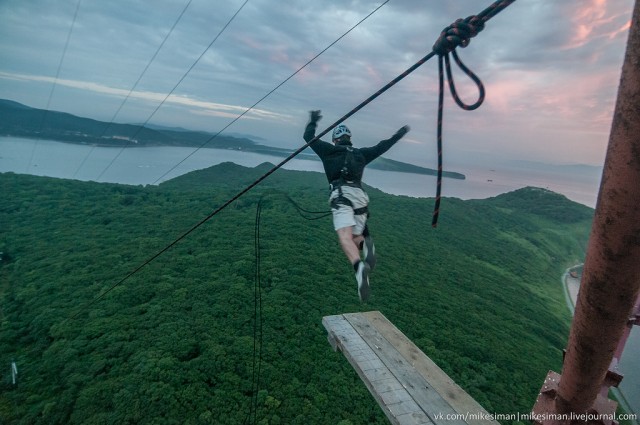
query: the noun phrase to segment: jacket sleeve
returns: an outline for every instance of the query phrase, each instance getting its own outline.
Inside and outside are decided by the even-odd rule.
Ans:
[[[378,144],[372,147],[365,148],[361,148],[360,150],[364,156],[367,164],[386,152],[397,142],[403,137],[404,133],[395,133],[391,138],[380,141]]]
[[[331,145],[326,142],[321,140],[318,140],[313,142],[310,146],[315,153],[322,158],[324,153],[331,149]],[[305,141],[308,142],[314,139],[316,130],[317,124],[316,122],[309,122],[307,125],[303,136]]]
[[[304,139],[307,143],[315,137],[315,133],[317,125],[317,123],[312,121],[310,121],[306,126],[303,137],[304,137]]]

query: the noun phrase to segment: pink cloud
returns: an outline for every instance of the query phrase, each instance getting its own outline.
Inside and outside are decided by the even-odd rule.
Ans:
[[[615,30],[608,35],[609,39],[613,39],[616,38],[619,34],[628,32],[630,28],[631,23],[631,19],[622,26],[619,29]]]
[[[529,96],[528,90],[530,86],[527,81],[528,77],[519,72],[519,75],[507,74],[503,75],[500,79],[485,86],[487,95],[486,100],[487,106],[501,113],[505,113],[516,110],[524,110],[524,105],[518,100]]]
[[[379,85],[383,83],[383,79],[382,78],[378,72],[372,65],[368,64],[365,66],[368,77],[369,75],[370,80]]]
[[[320,80],[329,75],[332,71],[331,65],[324,63],[320,63],[318,64],[313,64],[310,66],[302,69],[296,76],[297,80],[303,83],[308,83]]]
[[[580,4],[583,6],[569,17],[572,26],[575,30],[571,37],[562,48],[567,49],[572,49],[579,48],[598,38],[606,38],[610,40],[627,31],[630,25],[630,20],[622,26],[616,24],[624,13],[619,11],[612,11],[607,9],[612,3],[605,0],[585,0]],[[613,24],[617,26],[612,28]]]
[[[598,73],[583,75],[559,75],[551,76],[533,71],[504,72],[499,80],[486,84],[487,96],[485,107],[491,113],[506,117],[510,120],[518,120],[529,125],[542,126],[550,128],[581,131],[602,132],[608,131],[610,125],[618,79],[617,69],[611,68]]]
[[[284,50],[283,47],[272,52],[269,56],[269,61],[273,63],[286,64],[290,64],[290,59],[288,55]]]
[[[239,41],[246,46],[252,49],[257,50],[262,50],[263,46],[257,41],[251,37],[245,34],[240,34],[236,36],[237,40]]]

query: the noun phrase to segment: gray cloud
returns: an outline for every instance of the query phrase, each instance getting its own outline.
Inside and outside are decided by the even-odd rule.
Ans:
[[[503,149],[518,157],[599,163],[609,125],[631,10],[628,0],[570,0],[559,2],[520,0],[492,19],[466,49],[459,49],[460,56],[482,79],[488,88],[486,104],[472,113],[456,110],[449,96],[446,101],[445,126],[453,151],[477,151],[480,139],[488,150]],[[216,131],[229,123],[233,115],[253,104],[381,3],[367,0],[310,2],[293,0],[280,8],[265,0],[251,0],[206,53],[153,118],[155,123]],[[310,109],[323,109],[327,126],[430,51],[441,29],[458,18],[479,12],[490,3],[471,0],[445,1],[392,0],[257,107],[262,112],[249,115],[229,130],[252,133],[267,138],[271,143],[291,147],[301,144],[300,133]],[[99,119],[110,119],[139,76],[187,3],[187,0],[121,1],[99,2],[84,0],[80,6],[50,108]],[[45,107],[71,24],[77,1],[32,0],[0,2],[0,96],[38,107]],[[214,2],[193,0],[116,120],[120,122],[143,122],[187,71],[244,1]],[[357,135],[372,142],[386,136],[405,123],[412,125],[411,141],[392,153],[402,160],[432,156],[437,96],[437,65],[434,59],[348,121]],[[455,79],[465,100],[474,100],[477,90],[456,70]],[[558,157],[552,148],[561,141],[568,146],[583,145],[582,154]],[[526,139],[527,143],[504,145],[504,140]]]

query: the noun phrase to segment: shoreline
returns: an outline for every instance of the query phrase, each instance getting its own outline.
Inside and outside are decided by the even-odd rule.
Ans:
[[[256,143],[252,145],[233,145],[209,146],[190,143],[181,143],[175,142],[171,143],[147,142],[142,143],[128,139],[116,139],[112,138],[110,143],[92,139],[80,138],[64,138],[57,135],[48,135],[28,134],[22,135],[0,134],[1,137],[33,140],[37,143],[41,140],[45,140],[72,145],[92,148],[118,149],[165,148],[184,148],[193,150],[212,149],[250,153],[272,156],[276,158],[289,158],[297,149],[287,149]],[[438,176],[438,170],[386,158],[380,157],[368,164],[370,169],[431,176]],[[457,180],[466,180],[465,174],[454,171],[442,171],[442,177]],[[300,160],[309,161],[321,161],[315,154],[300,152],[295,157]]]
[[[228,149],[204,149],[191,157],[192,149],[175,147],[139,148],[127,149],[114,161],[118,149],[86,146],[46,140],[38,140],[0,137],[2,148],[0,155],[0,171],[86,181],[95,181],[133,185],[147,185],[168,180],[195,170],[205,169],[223,162],[232,162],[245,167],[254,167],[265,162],[275,163],[281,159],[275,156]],[[444,178],[442,195],[447,198],[472,199],[486,199],[526,187],[539,187],[561,194],[570,200],[591,208],[595,207],[597,194],[596,183],[581,175],[550,173],[532,169],[516,171],[510,168],[485,164],[481,165],[458,164],[464,173],[465,180]],[[418,198],[432,198],[436,197],[437,177],[429,175],[367,169],[363,182],[388,194]],[[324,172],[321,162],[294,158],[282,167],[291,170]],[[174,166],[179,158],[190,158],[178,166]],[[103,177],[98,178],[100,170],[107,171]]]

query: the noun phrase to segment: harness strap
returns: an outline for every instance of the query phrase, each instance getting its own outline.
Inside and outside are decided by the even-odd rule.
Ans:
[[[361,215],[369,213],[368,206],[366,206],[359,208],[354,208],[353,203],[349,199],[345,197],[342,191],[342,187],[344,184],[334,184],[339,181],[335,181],[331,183],[331,189],[338,189],[338,196],[332,199],[330,204],[332,209],[338,209],[342,205],[346,205],[352,208],[354,212],[354,215]],[[352,184],[347,184],[347,185],[357,187],[361,187],[358,185]]]
[[[365,207],[354,209],[354,215],[359,215],[368,214],[369,218],[370,216],[370,212],[369,214],[368,206],[365,206]]]
[[[330,192],[331,192],[336,189],[340,189],[340,194],[342,194],[341,189],[342,186],[347,186],[354,187],[362,189],[360,182],[346,180],[342,178],[340,178],[335,180],[330,183]]]

